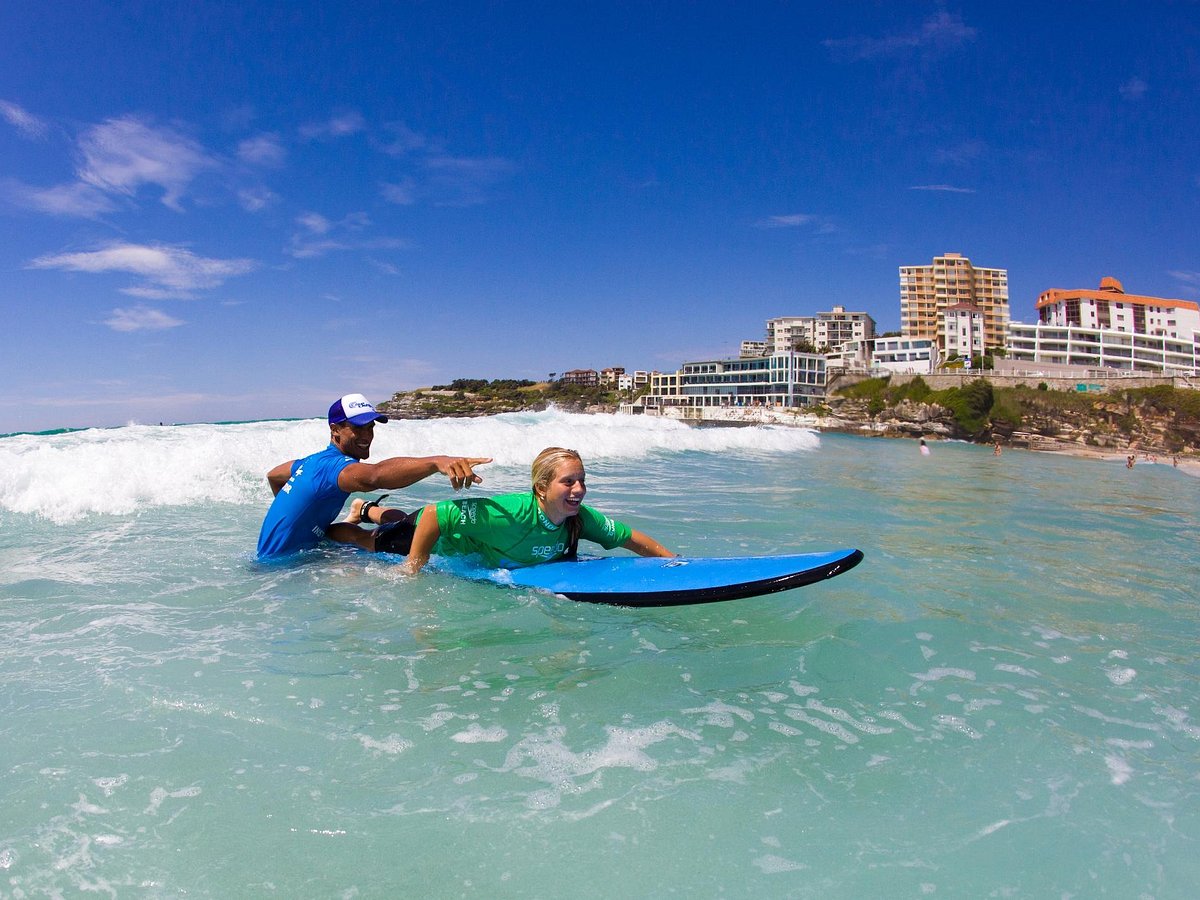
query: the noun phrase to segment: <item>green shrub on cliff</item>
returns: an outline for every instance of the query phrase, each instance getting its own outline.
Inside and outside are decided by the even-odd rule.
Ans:
[[[906,400],[911,402],[920,403],[928,402],[933,392],[927,382],[921,376],[917,376],[906,383],[891,389],[896,403]]]
[[[889,384],[889,378],[868,378],[837,391],[839,395],[852,399],[868,400],[881,399],[886,400],[886,394]]]
[[[1128,403],[1135,404],[1142,404],[1151,409],[1166,413],[1173,413],[1178,419],[1200,424],[1200,391],[1192,390],[1179,390],[1170,385],[1160,385],[1152,387],[1128,390],[1124,392]]]
[[[932,402],[951,410],[960,429],[973,437],[981,436],[990,423],[989,414],[992,409],[994,396],[991,382],[981,378],[969,382],[963,386],[931,393],[927,402]]]
[[[918,376],[906,382],[892,386],[889,378],[872,378],[861,381],[838,392],[842,396],[854,399],[867,400],[869,404],[882,403],[881,409],[897,405],[904,401],[920,403],[927,402],[933,392],[926,381]]]

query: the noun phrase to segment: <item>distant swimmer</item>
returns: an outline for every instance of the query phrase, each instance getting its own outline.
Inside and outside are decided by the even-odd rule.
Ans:
[[[921,438],[919,443],[920,445],[919,449],[921,454],[925,456],[930,455],[930,449],[926,443],[925,439]]]
[[[1133,469],[1135,462],[1135,454],[1128,454],[1126,461],[1126,467],[1129,469]]]
[[[437,472],[447,476],[455,490],[483,481],[472,469],[492,459],[443,456],[389,458],[373,464],[364,462],[369,456],[376,422],[388,422],[361,394],[347,394],[329,408],[330,444],[326,449],[302,459],[282,463],[266,474],[274,499],[262,524],[257,551],[260,558],[278,557],[313,548],[326,538],[343,543],[354,543],[367,550],[408,553],[416,517],[394,508],[382,509],[376,501],[355,505],[353,522],[333,523],[350,493],[407,487]],[[373,530],[359,527],[359,521],[381,525]]]
[[[999,441],[994,443],[993,456],[999,456],[1002,454],[1002,450],[1001,445]]]

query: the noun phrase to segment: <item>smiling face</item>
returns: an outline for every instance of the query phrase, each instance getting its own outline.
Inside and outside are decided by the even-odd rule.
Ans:
[[[554,469],[553,475],[543,487],[535,485],[534,490],[541,508],[546,517],[556,525],[560,525],[568,518],[578,514],[580,506],[587,492],[584,467],[580,460],[567,458]]]
[[[375,421],[373,421],[361,426],[357,426],[348,422],[344,422],[331,426],[331,441],[343,454],[357,460],[364,460],[369,457],[371,444],[374,436]]]

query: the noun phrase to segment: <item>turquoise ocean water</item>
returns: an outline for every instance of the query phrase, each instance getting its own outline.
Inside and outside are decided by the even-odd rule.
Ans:
[[[857,569],[823,584],[769,597],[659,611],[596,607],[435,573],[403,578],[392,560],[335,548],[287,565],[257,565],[251,555],[269,494],[262,475],[275,463],[322,448],[328,432],[320,421],[126,428],[0,439],[0,896],[233,897],[1193,897],[1200,880],[1200,563],[1200,481],[1165,465],[1136,465],[938,443],[922,458],[914,443],[762,428],[694,430],[652,419],[548,413],[380,426],[374,457],[447,451],[497,457],[485,471],[487,492],[523,489],[532,456],[550,443],[577,447],[587,460],[591,503],[690,555],[747,555],[859,546],[867,557]],[[391,499],[405,506],[450,495],[446,482],[432,479]]]

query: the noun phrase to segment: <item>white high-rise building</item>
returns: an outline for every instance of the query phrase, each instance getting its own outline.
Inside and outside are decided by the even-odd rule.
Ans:
[[[1052,289],[1041,293],[1037,305],[1039,321],[1033,325],[1011,322],[1007,356],[1014,361],[1092,368],[1115,368],[1131,371],[1200,372],[1200,305],[1192,301],[1126,294],[1120,281],[1105,276],[1097,289]]]
[[[780,317],[767,320],[764,355],[786,353],[798,344],[809,344],[815,347],[828,347],[836,349],[846,342],[854,340],[865,341],[874,338],[876,323],[867,312],[847,312],[843,306],[834,306],[832,310],[807,317]]]

